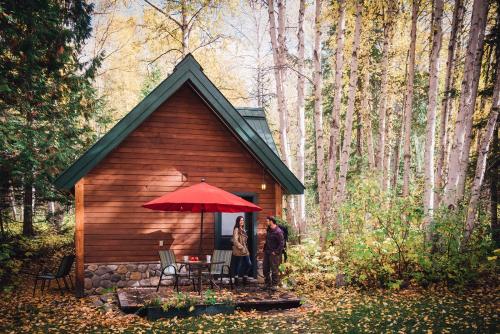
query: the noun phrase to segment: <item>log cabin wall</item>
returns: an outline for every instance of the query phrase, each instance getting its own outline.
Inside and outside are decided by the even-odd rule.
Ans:
[[[264,211],[257,213],[258,231],[258,250],[261,255],[265,233],[265,216],[276,213],[276,208],[282,204],[277,202],[277,185],[281,196],[281,188],[267,173],[263,174],[263,168],[212,111],[188,85],[184,86],[162,105],[84,178],[85,205],[84,210],[84,263],[143,262],[158,261],[159,240],[163,240],[165,249],[173,249],[177,256],[197,254],[200,223],[200,213],[167,213],[141,208],[142,204],[180,187],[196,184],[204,177],[208,183],[230,192],[256,192],[258,204]],[[205,214],[203,250],[208,254],[212,252],[214,245],[214,214]],[[263,177],[267,185],[266,190],[260,190]]]

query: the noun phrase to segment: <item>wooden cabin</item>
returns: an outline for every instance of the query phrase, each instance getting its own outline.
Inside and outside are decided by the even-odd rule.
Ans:
[[[159,274],[159,249],[173,249],[179,259],[185,255],[197,255],[200,229],[200,215],[195,213],[178,213],[153,211],[140,207],[145,203],[168,192],[198,183],[204,177],[208,183],[238,195],[262,207],[263,212],[246,214],[247,229],[250,235],[250,247],[254,266],[257,257],[262,251],[265,233],[265,216],[270,215],[282,215],[282,194],[303,194],[304,187],[280,159],[263,111],[255,108],[236,109],[230,103],[204,74],[202,68],[192,55],[187,55],[176,67],[172,74],[166,79],[72,165],[58,177],[55,183],[58,189],[73,192],[76,204],[76,228],[75,237],[77,294],[109,287],[141,286],[156,285]],[[205,215],[203,251],[210,255],[214,249],[230,249],[232,230],[237,214],[211,213]]]

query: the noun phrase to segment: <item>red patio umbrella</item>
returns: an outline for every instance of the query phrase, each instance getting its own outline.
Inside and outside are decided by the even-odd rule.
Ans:
[[[196,212],[201,212],[201,223],[199,250],[200,256],[202,251],[203,219],[204,212],[252,212],[263,210],[258,206],[224,190],[208,184],[203,179],[201,183],[185,188],[180,189],[162,196],[147,203],[141,206],[152,210],[167,211]]]

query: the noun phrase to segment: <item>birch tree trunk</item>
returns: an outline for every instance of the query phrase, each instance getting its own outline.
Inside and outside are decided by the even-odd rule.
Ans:
[[[382,55],[382,61],[381,65],[382,69],[381,78],[381,90],[379,108],[379,116],[378,149],[378,153],[376,159],[376,163],[380,176],[380,185],[383,190],[385,182],[384,173],[384,168],[386,137],[386,116],[387,102],[388,80],[388,65],[390,45],[391,41],[393,20],[391,11],[387,10],[384,14],[384,37]]]
[[[411,132],[412,110],[414,86],[415,57],[416,41],[416,31],[420,0],[413,0],[412,11],[412,21],[410,38],[411,38],[409,54],[408,75],[406,85],[406,95],[403,114],[404,114],[404,140],[403,157],[404,161],[403,174],[403,196],[406,197],[409,195],[410,171],[411,155]]]
[[[325,247],[328,230],[326,211],[326,202],[325,193],[326,191],[324,158],[323,127],[322,98],[322,80],[321,57],[321,0],[316,0],[315,5],[315,27],[314,38],[313,61],[313,66],[314,70],[313,75],[314,116],[315,134],[317,180],[320,209],[320,218],[321,222],[320,237],[320,244],[323,249]]]
[[[288,115],[283,87],[284,79],[284,69],[285,65],[284,60],[284,36],[284,19],[280,16],[285,15],[284,10],[284,5],[281,0],[278,0],[278,7],[279,11],[278,16],[278,28],[276,28],[276,20],[275,15],[274,0],[270,0],[268,3],[268,11],[270,24],[269,29],[273,55],[274,67],[274,71],[278,109],[280,128],[280,149],[282,157],[288,167],[291,168],[291,161],[287,131]],[[277,38],[276,31],[278,29],[278,36]]]
[[[426,140],[424,158],[424,211],[426,218],[424,222],[426,229],[427,242],[431,240],[432,232],[432,220],[434,205],[434,161],[435,139],[436,112],[438,88],[439,56],[442,42],[442,23],[443,9],[444,5],[443,0],[435,0],[433,11],[434,17],[432,33],[432,47],[430,56],[429,75],[429,87],[426,132]]]
[[[304,50],[304,31],[303,27],[304,23],[305,5],[305,0],[300,0],[299,7],[297,38],[298,42],[297,81],[297,101],[296,103],[298,119],[298,144],[297,155],[298,177],[303,184],[305,183],[305,130],[304,86],[305,82],[304,75],[304,61],[305,57]],[[302,235],[306,233],[305,196],[306,195],[299,195],[297,203],[297,211],[299,230],[299,242]]]
[[[458,190],[460,174],[466,172],[462,168],[461,164],[463,163],[462,155],[466,155],[468,160],[469,150],[466,151],[465,138],[467,131],[471,129],[478,82],[479,81],[480,67],[476,65],[481,63],[482,51],[488,6],[488,1],[482,0],[474,0],[469,36],[464,66],[464,71],[461,89],[458,112],[455,124],[455,129],[452,146],[449,156],[447,181],[445,188],[445,197],[444,201],[447,207],[455,207],[460,199]]]
[[[370,73],[368,68],[368,64],[366,64],[366,68],[364,70],[364,74],[362,90],[362,98],[361,107],[363,114],[364,123],[366,127],[365,143],[367,150],[368,159],[370,171],[375,169],[375,157],[373,139],[373,134],[371,118],[371,110],[369,107],[369,89]]]
[[[500,248],[500,225],[498,222],[498,187],[497,183],[500,176],[498,172],[498,166],[500,162],[498,158],[500,156],[499,149],[499,143],[498,118],[497,121],[497,125],[494,132],[491,151],[489,161],[491,161],[489,171],[490,169],[490,205],[491,227],[492,240],[495,242],[496,248]]]
[[[439,138],[440,138],[438,154],[436,175],[435,184],[436,191],[435,194],[435,207],[439,206],[442,191],[445,165],[445,159],[447,154],[448,140],[447,132],[449,115],[451,114],[452,104],[453,100],[451,96],[452,90],[454,86],[454,76],[453,72],[456,61],[457,37],[463,20],[464,10],[463,0],[456,0],[453,16],[448,49],[445,78],[444,95],[441,106],[440,131]]]
[[[345,125],[344,136],[340,160],[340,167],[337,188],[336,201],[337,205],[340,205],[344,199],[345,195],[346,181],[347,173],[349,165],[349,158],[351,150],[352,132],[352,127],[358,77],[358,57],[361,32],[362,10],[362,4],[358,1],[356,4],[356,14],[353,45],[350,67],[350,74],[348,98],[347,109],[345,119]]]
[[[335,73],[334,82],[334,90],[332,114],[329,146],[328,163],[328,172],[327,176],[328,180],[327,191],[328,201],[331,205],[334,200],[333,198],[336,184],[336,176],[337,154],[339,146],[340,116],[342,89],[342,85],[343,63],[344,59],[343,54],[345,38],[345,17],[346,5],[345,0],[339,0],[339,15],[337,24],[336,51]]]
[[[496,70],[496,78],[493,93],[493,101],[491,110],[487,125],[486,126],[485,132],[482,137],[481,146],[478,156],[473,183],[471,190],[471,196],[468,208],[464,238],[464,244],[466,244],[474,230],[476,219],[477,208],[479,200],[481,187],[483,183],[487,157],[490,143],[492,139],[496,125],[500,106],[499,98],[500,86],[500,51],[497,49]]]

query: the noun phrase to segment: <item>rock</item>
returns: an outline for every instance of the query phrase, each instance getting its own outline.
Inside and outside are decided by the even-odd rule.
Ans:
[[[140,284],[140,286],[151,286],[151,284],[150,279],[143,279],[139,282]]]
[[[102,291],[105,289],[101,287],[99,287],[95,289],[95,293],[99,294],[103,292]]]
[[[146,272],[148,268],[148,265],[144,264],[141,264],[137,266],[137,270],[142,273]]]
[[[109,272],[113,272],[117,270],[118,266],[119,265],[108,265]]]
[[[110,278],[111,282],[117,282],[121,280],[121,275],[117,274],[112,274]]]
[[[130,272],[138,270],[137,269],[137,265],[133,264],[127,264],[126,266],[128,271]]]
[[[341,287],[346,286],[345,277],[345,275],[343,274],[337,274],[335,281],[335,287]]]
[[[159,277],[155,277],[157,276],[150,278],[150,284],[153,286],[157,286],[159,281]]]
[[[100,287],[100,283],[101,279],[98,277],[96,276],[92,278],[92,287],[96,288],[99,287]]]
[[[91,264],[93,265],[88,265],[86,269],[87,270],[91,271],[93,272],[97,270],[98,266],[96,265],[95,265]]]
[[[92,280],[89,278],[85,278],[84,281],[84,289],[87,290],[91,289],[92,287]]]
[[[103,280],[109,280],[111,278],[111,274],[109,273],[105,273],[107,274],[104,274],[100,277],[102,281]]]
[[[84,275],[85,278],[92,278],[94,275],[95,274],[91,271],[85,270]]]
[[[112,287],[113,284],[112,283],[110,280],[101,280],[100,285],[100,286],[104,288],[108,288]]]
[[[124,274],[128,272],[128,270],[126,266],[124,265],[119,265],[117,268],[116,272],[120,274]]]
[[[159,270],[160,268],[160,264],[149,264],[148,267],[149,269],[154,270]]]
[[[142,278],[149,278],[150,276],[149,275],[149,271],[142,273]]]
[[[133,281],[129,280],[131,281],[127,281],[127,286],[132,287],[138,287],[140,286],[139,281]]]
[[[148,273],[149,271],[149,276],[152,277],[152,276],[156,276],[156,271],[154,270],[149,270]]]
[[[107,273],[108,273],[109,270],[108,270],[107,266],[99,266],[99,267],[95,272],[96,275],[101,276]]]
[[[139,272],[132,272],[130,275],[130,280],[133,280],[137,281],[141,279],[142,277],[141,273]]]
[[[118,288],[122,288],[127,286],[127,281],[121,280],[117,282],[117,286]]]

